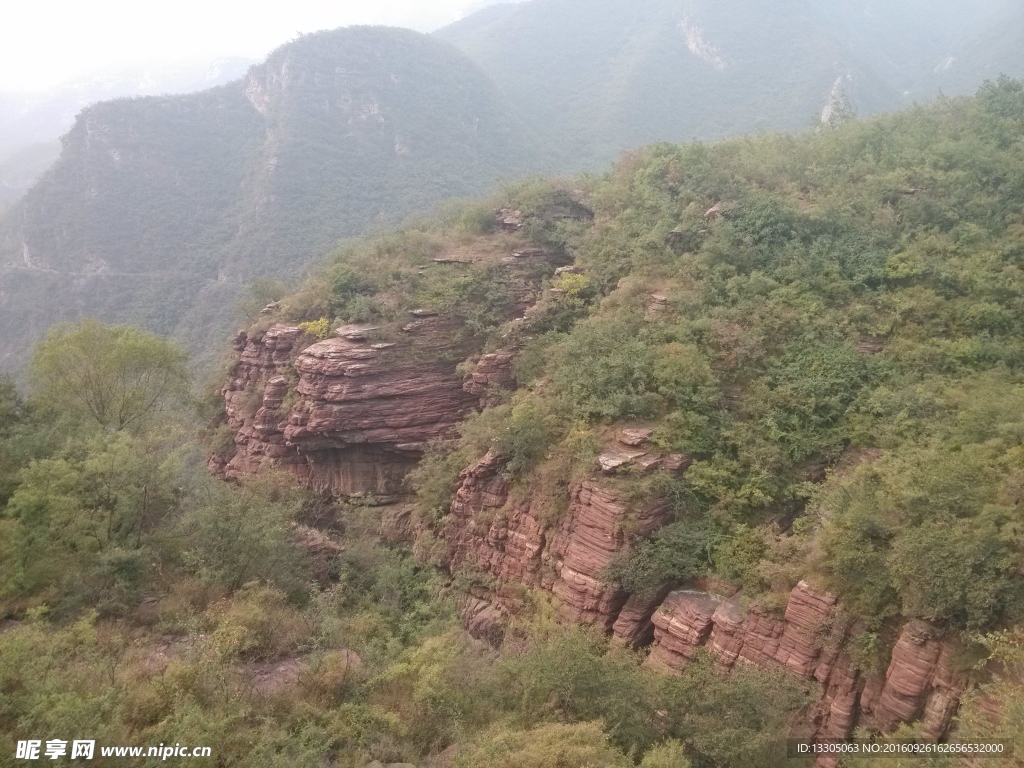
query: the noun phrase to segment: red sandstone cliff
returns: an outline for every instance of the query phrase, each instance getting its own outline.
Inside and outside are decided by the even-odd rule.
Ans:
[[[636,540],[667,522],[668,506],[659,502],[633,507],[602,478],[626,468],[636,471],[686,471],[689,457],[657,454],[645,447],[650,430],[623,431],[619,443],[601,455],[593,477],[572,484],[567,512],[556,526],[546,526],[527,499],[511,498],[500,457],[491,452],[463,473],[447,524],[441,532],[452,572],[468,564],[494,579],[494,595],[468,594],[461,609],[468,627],[475,635],[500,640],[502,619],[514,606],[521,584],[553,592],[565,619],[602,627],[618,644],[652,647],[646,666],[674,674],[706,647],[725,671],[738,664],[779,666],[820,684],[820,697],[808,714],[814,734],[822,738],[844,738],[859,724],[885,731],[909,720],[921,720],[925,736],[938,739],[948,727],[965,681],[952,671],[950,646],[929,626],[915,621],[903,627],[885,675],[863,675],[844,654],[827,652],[822,635],[837,600],[802,583],[793,590],[782,618],[740,600],[701,590],[682,590],[638,597],[600,579],[604,568]],[[474,372],[459,376],[455,363],[473,350],[456,346],[454,328],[437,317],[421,317],[408,324],[400,341],[373,344],[369,329],[345,327],[334,337],[314,344],[296,327],[283,325],[242,333],[235,342],[241,358],[224,390],[228,423],[236,433],[234,454],[215,467],[230,477],[253,471],[266,459],[286,467],[312,487],[336,495],[366,492],[384,495],[398,493],[428,440],[454,436],[456,425],[497,388],[510,384],[512,355],[502,352],[477,357]]]
[[[633,596],[600,580],[601,571],[637,537],[649,533],[666,522],[667,506],[656,503],[635,509],[598,480],[584,480],[573,485],[568,511],[558,525],[547,529],[533,514],[528,500],[512,499],[502,473],[502,460],[492,452],[464,472],[443,535],[452,571],[469,562],[493,578],[496,586],[492,600],[476,594],[462,608],[469,630],[478,636],[501,637],[497,626],[515,601],[514,585],[536,586],[557,596],[562,617],[604,628],[618,644],[637,646],[653,643],[645,667],[676,674],[692,661],[700,648],[710,652],[724,671],[738,664],[781,668],[819,684],[819,697],[807,715],[816,738],[847,738],[858,724],[882,731],[892,731],[899,723],[921,720],[923,736],[937,740],[947,730],[966,681],[951,667],[951,647],[933,628],[919,621],[906,624],[893,648],[892,661],[884,674],[865,675],[854,667],[847,654],[826,650],[826,629],[831,626],[837,599],[802,582],[792,590],[783,617],[775,616],[756,605],[744,606],[741,595],[719,595],[702,589],[664,590],[648,596]],[[628,517],[630,534],[622,533]]]
[[[535,517],[528,502],[510,501],[508,486],[501,474],[503,463],[492,451],[463,474],[442,538],[448,545],[450,569],[454,570],[469,562],[496,580],[498,601],[505,599],[507,584],[525,584],[551,591],[560,598],[560,614],[568,620],[599,625],[610,631],[630,596],[622,590],[601,582],[601,571],[636,538],[657,529],[666,521],[667,505],[658,503],[635,510],[596,481],[587,480],[572,485],[567,512],[556,529],[548,529]]]
[[[455,426],[480,404],[479,395],[464,390],[455,363],[471,350],[457,347],[455,329],[439,318],[428,317],[410,323],[403,339],[387,343],[371,343],[366,330],[343,327],[336,336],[298,349],[298,345],[310,341],[297,327],[277,325],[266,331],[252,330],[240,334],[235,344],[241,355],[233,376],[224,387],[227,420],[235,434],[236,451],[221,469],[228,478],[252,472],[266,459],[288,468],[312,488],[337,496],[365,492],[384,495],[400,493],[405,476],[421,457],[425,445],[433,439],[455,437]],[[282,407],[289,392],[294,400],[290,408]]]
[[[822,738],[847,738],[857,724],[891,732],[899,723],[921,720],[924,737],[938,740],[947,730],[966,682],[951,666],[951,644],[941,639],[935,629],[919,621],[905,625],[893,649],[890,665],[884,674],[863,675],[844,653],[830,653],[825,649],[822,629],[829,625],[836,597],[815,590],[803,581],[791,592],[783,618],[774,618],[755,605],[744,610],[738,597],[728,599],[704,591],[682,590],[671,593],[653,615],[654,643],[645,666],[675,672],[686,666],[702,646],[712,653],[720,666],[727,669],[741,663],[763,667],[782,666],[801,677],[815,679],[820,685],[820,697],[809,713],[815,736]]]
[[[379,327],[345,326],[334,330],[331,337],[316,343],[295,325],[278,324],[266,329],[259,324],[239,334],[234,343],[239,359],[222,391],[228,425],[234,433],[235,449],[228,454],[210,456],[210,469],[230,479],[257,471],[267,460],[288,469],[312,489],[335,496],[365,493],[388,497],[406,491],[404,481],[430,441],[457,437],[456,427],[472,410],[494,404],[497,391],[513,388],[512,353],[504,350],[481,355],[484,339],[472,337],[462,325],[429,309],[411,310],[409,321],[384,338]],[[552,259],[562,258],[539,248],[521,248],[507,255],[508,242],[481,242],[478,250],[461,257],[437,257],[432,267],[458,270],[458,265],[489,261],[501,270],[501,279],[515,297],[508,319],[522,318],[533,303],[535,292]],[[470,373],[462,374],[458,364],[468,360],[475,365]]]

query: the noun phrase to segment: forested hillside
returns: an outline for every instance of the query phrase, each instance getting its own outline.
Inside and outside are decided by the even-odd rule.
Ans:
[[[769,684],[773,703],[796,708],[799,689],[813,701],[789,728],[826,739],[880,731],[928,740],[1007,736],[1020,726],[1019,687],[1001,665],[1019,651],[1024,605],[1019,476],[1024,314],[1021,273],[1024,136],[1024,84],[1003,78],[986,84],[975,99],[951,100],[813,133],[680,146],[661,144],[624,156],[607,178],[510,188],[491,204],[496,225],[476,209],[440,228],[406,229],[386,240],[339,251],[330,266],[238,338],[239,362],[224,388],[228,415],[210,465],[237,479],[276,464],[317,490],[393,503],[396,475],[412,455],[424,456],[409,478],[416,506],[383,514],[383,531],[414,542],[414,552],[450,575],[468,631],[495,644],[519,642],[514,618],[535,601],[553,600],[560,620],[606,632],[614,646],[641,648],[642,669],[699,680],[702,658],[740,675],[750,667],[789,673]],[[687,752],[699,765],[776,764],[778,748],[751,731],[726,748],[712,726]],[[504,316],[480,310],[515,307],[520,281],[511,270],[530,255],[547,262],[548,280],[532,305]],[[463,345],[432,351],[428,393],[423,358],[410,370],[414,350],[436,350],[430,328],[443,328]],[[478,395],[480,411],[464,419],[435,405],[443,394],[452,400]],[[393,472],[386,478],[358,469],[367,454]],[[614,725],[607,725],[614,742],[639,746]],[[302,342],[301,328],[322,329],[319,343]],[[471,358],[455,368],[469,333]],[[581,717],[567,701],[560,716]]]
[[[539,185],[510,190],[504,204],[521,209],[524,233],[560,268],[531,309],[503,324],[499,314],[470,325],[482,351],[510,354],[516,361],[490,406],[467,421],[457,453],[432,448],[416,477],[437,495],[427,527],[445,526],[448,501],[439,488],[455,489],[457,473],[493,450],[513,488],[531,499],[541,528],[563,515],[571,482],[602,468],[636,500],[668,494],[674,519],[608,572],[635,592],[709,573],[742,586],[749,597],[787,590],[801,577],[814,577],[838,596],[861,644],[880,652],[887,621],[896,616],[932,621],[949,631],[993,629],[1021,619],[1019,515],[1014,487],[1020,448],[1016,435],[1024,324],[1020,279],[1024,86],[1006,78],[984,86],[976,99],[949,100],[817,133],[679,146],[662,144],[625,156],[611,175],[569,188]],[[260,322],[250,340],[277,322],[368,323],[385,338],[413,305],[421,314],[479,318],[480,306],[510,306],[508,267],[485,266],[499,244],[463,243],[456,257],[439,258],[453,249],[441,234],[410,230],[379,244],[338,252],[333,266]],[[692,458],[681,480],[643,466],[611,440],[616,429],[645,429],[655,452]],[[324,394],[300,383],[300,401],[279,417],[308,431]],[[340,451],[348,438],[341,430],[332,443],[296,444],[299,463],[334,444]],[[570,196],[594,217],[556,214]]]
[[[186,355],[166,338],[91,321],[54,328],[32,356],[30,397],[0,388],[0,732],[0,760],[26,735],[87,733],[101,744],[209,744],[212,764],[365,768],[375,760],[433,768],[732,767],[793,765],[783,739],[887,735],[927,742],[1011,739],[1021,732],[1024,595],[1021,495],[1024,395],[1024,83],[1002,78],[977,94],[806,134],[651,147],[625,156],[604,176],[508,185],[496,198],[449,208],[442,217],[343,245],[295,292],[270,306],[236,338],[234,362],[199,404],[191,400]],[[957,758],[900,758],[903,765],[961,765]]]
[[[231,323],[230,312],[248,282],[259,276],[301,275],[304,265],[343,237],[394,222],[443,198],[482,191],[502,172],[518,166],[517,146],[509,119],[488,81],[453,48],[410,31],[380,28],[353,28],[306,36],[281,48],[239,82],[191,95],[114,100],[85,109],[66,138],[60,161],[0,222],[0,262],[3,266],[0,317],[7,333],[0,352],[8,369],[22,362],[28,344],[55,321],[90,315],[113,321],[127,321],[184,339],[197,355],[217,346]]]

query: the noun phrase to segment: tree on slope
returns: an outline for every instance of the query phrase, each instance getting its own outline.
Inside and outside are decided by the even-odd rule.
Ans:
[[[98,426],[107,431],[139,430],[156,414],[181,404],[188,396],[190,381],[186,353],[168,339],[127,326],[107,325],[91,318],[74,324],[62,324],[54,326],[35,350],[30,369],[36,402],[60,415],[81,424]]]

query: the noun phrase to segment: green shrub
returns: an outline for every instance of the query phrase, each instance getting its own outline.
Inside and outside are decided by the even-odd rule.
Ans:
[[[646,596],[653,595],[657,588],[664,584],[678,585],[707,571],[711,567],[712,555],[723,536],[704,519],[685,519],[665,526],[650,536],[635,543],[630,550],[612,561],[602,574],[602,581],[620,584],[628,592]]]
[[[212,644],[223,657],[260,661],[277,659],[296,650],[309,634],[311,628],[297,609],[288,603],[287,597],[282,591],[254,582],[242,586],[227,602],[214,607],[217,625],[211,637]]]
[[[194,496],[179,525],[184,542],[182,557],[187,567],[204,581],[234,590],[255,579],[261,579],[290,594],[304,594],[309,572],[308,566],[296,545],[290,524],[300,509],[302,495],[292,484],[291,479],[265,474],[257,478],[247,479],[235,486],[213,481]]]
[[[654,415],[661,401],[654,389],[654,354],[652,348],[641,336],[636,322],[631,319],[597,318],[583,323],[561,341],[554,351],[555,366],[550,378],[562,405],[567,411],[588,419],[613,420]]]
[[[683,744],[675,740],[670,740],[663,744],[653,747],[645,753],[639,768],[691,768],[691,763],[687,756],[686,750]]]

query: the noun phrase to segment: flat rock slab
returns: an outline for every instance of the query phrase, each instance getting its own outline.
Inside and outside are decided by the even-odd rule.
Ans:
[[[632,428],[622,430],[618,439],[620,443],[629,446],[639,446],[644,444],[649,441],[653,434],[654,430],[650,428]]]

